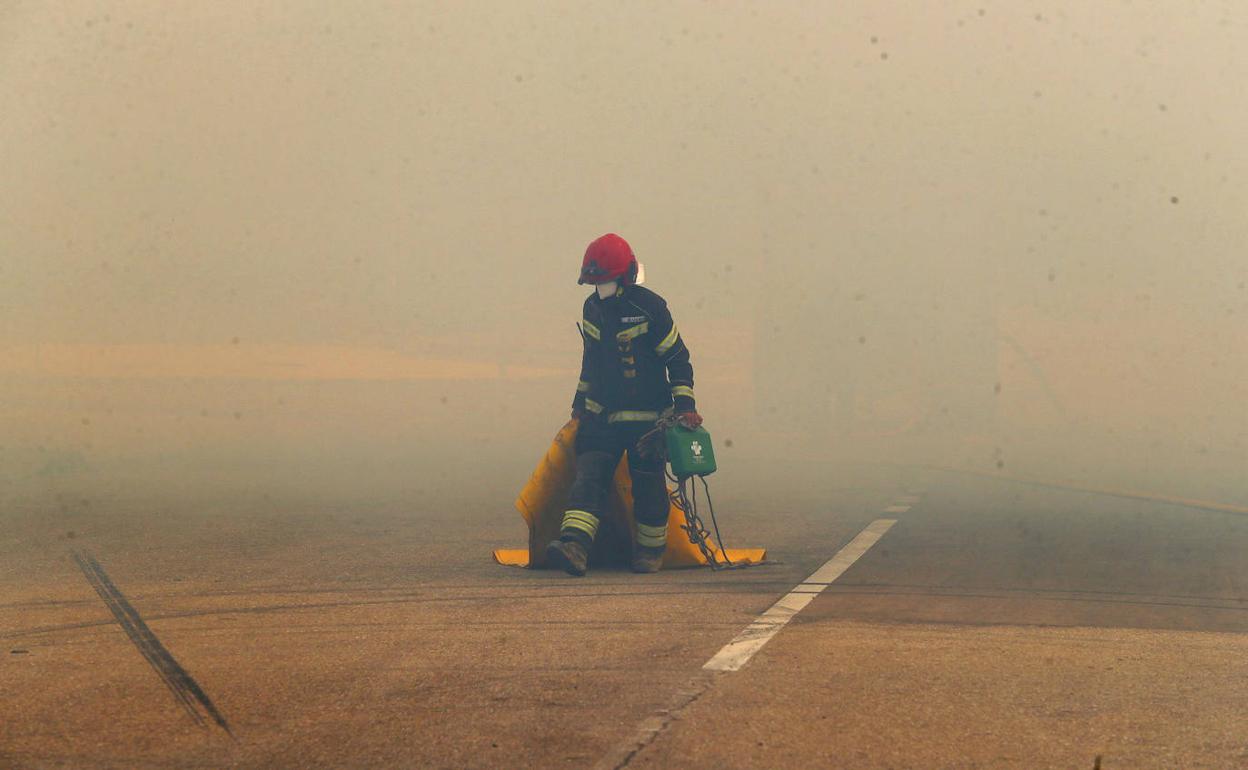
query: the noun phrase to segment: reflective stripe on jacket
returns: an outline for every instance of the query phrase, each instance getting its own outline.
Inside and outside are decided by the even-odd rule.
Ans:
[[[581,327],[584,344],[581,373],[573,403],[573,407],[604,415],[612,422],[655,419],[658,413],[674,404],[676,412],[695,411],[694,382],[689,352],[662,297],[642,286],[624,286],[606,300],[592,293],[584,303]]]

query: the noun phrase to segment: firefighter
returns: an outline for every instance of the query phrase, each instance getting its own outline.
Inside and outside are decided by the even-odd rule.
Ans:
[[[607,234],[591,242],[585,252],[578,284],[592,284],[596,290],[584,301],[582,322],[583,352],[581,372],[572,407],[572,417],[580,422],[576,442],[576,475],[562,521],[560,537],[547,545],[547,561],[575,576],[585,575],[589,552],[606,506],[615,468],[626,453],[632,486],[637,534],[631,565],[634,572],[651,573],[659,570],[665,548],[669,505],[662,458],[641,456],[637,441],[654,428],[658,418],[673,410],[681,424],[691,428],[703,423],[696,410],[690,356],[663,298],[637,283],[639,265],[629,244],[617,234]]]

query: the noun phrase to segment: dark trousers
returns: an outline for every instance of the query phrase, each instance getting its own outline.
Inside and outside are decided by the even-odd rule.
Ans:
[[[565,539],[576,539],[588,547],[592,543],[599,519],[604,515],[614,474],[622,455],[626,453],[634,501],[634,517],[639,525],[651,527],[665,527],[668,519],[669,502],[664,473],[664,461],[659,457],[643,458],[637,448],[637,441],[656,426],[650,421],[608,423],[601,417],[581,421],[576,440],[576,476],[571,489],[561,535]]]

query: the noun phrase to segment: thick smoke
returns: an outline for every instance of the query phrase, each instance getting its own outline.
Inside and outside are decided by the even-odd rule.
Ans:
[[[504,507],[568,412],[578,359],[576,268],[585,243],[607,230],[629,237],[692,347],[700,406],[719,443],[725,484],[739,490],[817,483],[829,462],[933,465],[1243,502],[1248,418],[1248,149],[1248,17],[1234,4],[948,3],[670,3],[276,4],[8,3],[0,23],[0,480],[8,496],[69,499],[138,488],[172,494],[458,495],[470,490]]]

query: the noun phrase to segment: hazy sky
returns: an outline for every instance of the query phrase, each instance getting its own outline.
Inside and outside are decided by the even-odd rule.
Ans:
[[[610,229],[630,238],[657,288],[709,349],[733,350],[716,329],[743,336],[741,347],[798,356],[843,346],[862,351],[860,383],[894,378],[911,355],[960,358],[959,340],[991,347],[1002,328],[1034,340],[1090,337],[1121,358],[1116,375],[1137,383],[1148,357],[1170,361],[1161,378],[1211,378],[1210,416],[1247,423],[1235,383],[1248,379],[1248,99],[1248,10],[1236,2],[596,2],[352,3],[0,2],[0,345],[351,346],[547,367],[575,356],[576,271],[585,242]],[[1078,356],[1056,345],[1048,386],[1079,399]],[[817,356],[807,376],[825,378],[849,365]],[[1141,399],[1140,417],[1174,395],[1163,388]],[[967,385],[991,387],[991,372]],[[938,375],[958,383],[956,365]]]
[[[608,229],[634,239],[655,280],[688,299],[727,293],[751,302],[757,271],[766,270],[777,288],[813,272],[822,282],[858,289],[915,276],[901,291],[932,291],[932,275],[987,276],[1010,295],[1043,284],[1053,267],[1071,298],[1114,289],[1204,300],[1204,313],[1244,301],[1248,136],[1248,17],[1233,3],[360,3],[5,3],[0,18],[0,171],[3,175],[3,336],[8,339],[207,342],[242,335],[282,341],[365,340],[399,344],[408,335],[509,324],[519,312],[541,324],[566,315],[579,290],[568,281],[585,241]]]

